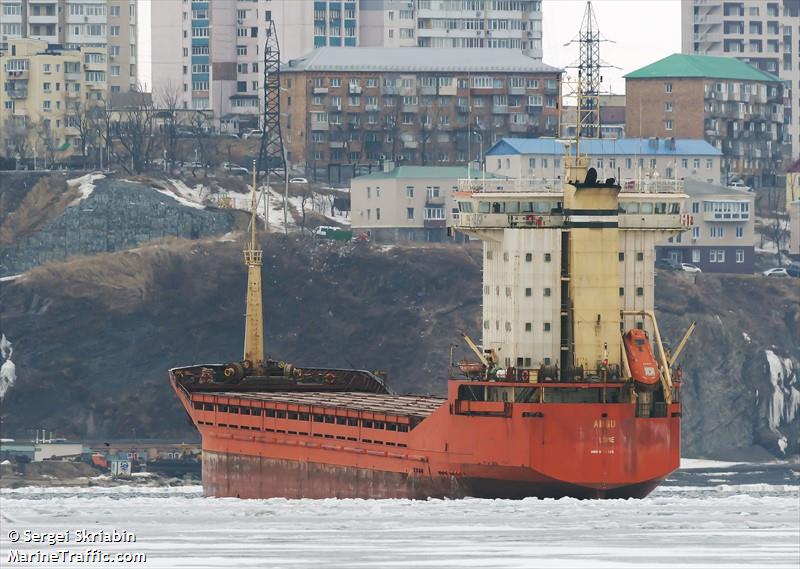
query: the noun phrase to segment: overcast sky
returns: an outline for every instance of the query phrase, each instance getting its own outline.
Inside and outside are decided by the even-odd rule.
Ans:
[[[624,74],[671,54],[680,52],[681,44],[680,19],[680,0],[593,0],[593,5],[601,35],[615,43],[601,43],[600,54],[603,61],[621,68],[603,70],[604,87],[616,93],[624,93]],[[586,4],[586,0],[543,0],[543,61],[548,64],[561,67],[569,65],[578,59],[578,45],[562,46],[567,42],[576,37],[581,23]]]

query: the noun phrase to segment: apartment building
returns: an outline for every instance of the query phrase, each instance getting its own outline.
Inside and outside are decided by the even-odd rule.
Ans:
[[[625,95],[615,94],[604,94],[597,97],[599,108],[599,120],[600,138],[625,138]],[[567,138],[575,137],[575,126],[577,122],[577,106],[572,106],[565,106],[562,116],[562,124],[561,135]]]
[[[350,49],[321,48],[300,59],[290,61],[282,69],[282,110],[287,113],[285,129],[289,163],[322,173],[337,165],[378,164],[384,157],[405,165],[454,165],[480,159],[485,149],[501,138],[517,133],[524,136],[554,136],[557,130],[561,70],[526,56],[517,50],[476,50],[465,58],[463,50],[439,48],[359,48]]]
[[[754,186],[771,185],[782,170],[783,148],[783,86],[779,78],[734,58],[674,54],[626,75],[626,98],[625,131],[627,136],[704,139],[723,153],[722,168],[724,177],[737,177]]]
[[[0,154],[25,160],[35,157],[63,158],[81,148],[79,122],[91,106],[101,104],[107,98],[107,55],[104,47],[56,48],[45,40],[17,38],[8,41],[7,49],[0,55],[0,131]]]
[[[656,258],[661,259],[670,259],[676,262],[688,262],[696,265],[706,272],[752,274],[755,262],[754,231],[754,193],[726,188],[719,185],[688,179],[685,183],[685,193],[690,197],[682,207],[682,213],[691,218],[691,230],[656,245]]]
[[[164,99],[178,99],[179,108],[208,111],[215,128],[231,132],[258,127],[263,109],[263,55],[270,21],[274,20],[283,61],[305,54],[319,46],[356,46],[358,36],[358,2],[334,0],[228,0],[222,1],[142,0],[140,8],[149,24],[146,31],[151,48],[143,68],[143,80],[154,93],[156,104],[164,104]]]
[[[682,52],[686,54],[714,55],[736,57],[762,70],[780,77],[784,83],[784,95],[783,99],[785,159],[790,161],[800,156],[800,0],[686,0],[682,3]]]
[[[790,224],[789,229],[789,248],[788,250],[790,257],[796,261],[800,261],[800,200],[796,200],[786,205],[789,213],[789,220]]]
[[[396,166],[388,160],[379,171],[351,179],[351,224],[355,233],[367,233],[371,241],[380,242],[423,241],[432,242],[446,241],[458,210],[454,195],[458,188],[459,180],[468,177],[466,167],[438,166]],[[471,176],[480,176],[479,172],[475,169]]]
[[[800,159],[797,159],[786,171],[786,190],[785,205],[788,206],[792,202],[800,199]]]
[[[533,58],[542,59],[542,19],[541,0],[361,0],[361,46],[450,48],[465,49],[516,49]]]
[[[721,174],[721,152],[704,140],[676,139],[647,139],[631,138],[627,139],[589,139],[580,141],[580,152],[588,156],[601,179],[613,177],[623,182],[647,179],[697,179],[712,183],[719,183]],[[486,169],[489,173],[520,179],[535,179],[558,180],[563,175],[563,160],[566,150],[563,142],[550,138],[508,138],[500,140],[486,152]]]
[[[101,48],[107,52],[107,87],[112,93],[129,91],[137,82],[137,0],[0,0],[0,52],[15,38],[30,38],[44,41],[51,45],[66,49]]]

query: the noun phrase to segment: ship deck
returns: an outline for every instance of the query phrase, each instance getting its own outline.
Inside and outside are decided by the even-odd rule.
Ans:
[[[262,402],[319,407],[333,409],[344,409],[409,417],[417,419],[425,419],[446,402],[445,398],[432,396],[379,394],[358,392],[217,392],[215,396],[220,397],[237,398],[244,401]]]

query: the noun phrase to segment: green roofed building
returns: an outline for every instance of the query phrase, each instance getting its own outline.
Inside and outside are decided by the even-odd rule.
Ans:
[[[675,54],[626,74],[626,134],[633,137],[689,139],[704,139],[722,152],[723,179],[738,179],[756,187],[775,184],[775,177],[781,173],[782,145],[784,130],[783,85],[779,77],[758,69],[736,58]]]

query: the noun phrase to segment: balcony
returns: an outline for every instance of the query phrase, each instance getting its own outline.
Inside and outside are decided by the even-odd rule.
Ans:
[[[492,108],[492,113],[495,114],[508,114],[509,110],[507,105],[493,105]]]
[[[509,126],[511,132],[514,133],[523,133],[527,131],[528,125],[529,124],[523,123],[511,123]]]
[[[7,76],[8,80],[29,80],[29,72],[28,68],[23,70],[16,70],[7,72]]]
[[[28,94],[28,89],[14,89],[9,91],[8,89],[7,94],[10,99],[23,99],[27,98]]]
[[[311,130],[314,131],[328,131],[329,129],[329,123],[325,122],[311,121]]]
[[[326,87],[314,87],[312,91],[313,94],[327,94],[328,92],[328,88]]]
[[[340,149],[345,147],[345,142],[343,141],[329,141],[329,145],[328,143],[329,148],[336,149],[336,148]]]
[[[379,110],[379,106],[376,104],[366,104],[365,107],[365,111],[370,112],[374,112]]]
[[[522,86],[523,87],[515,87],[513,86],[509,88],[509,94],[514,95],[525,95],[526,93],[526,87]]]
[[[351,94],[361,94],[362,92],[362,88],[360,85],[356,84],[349,84],[348,91]]]

